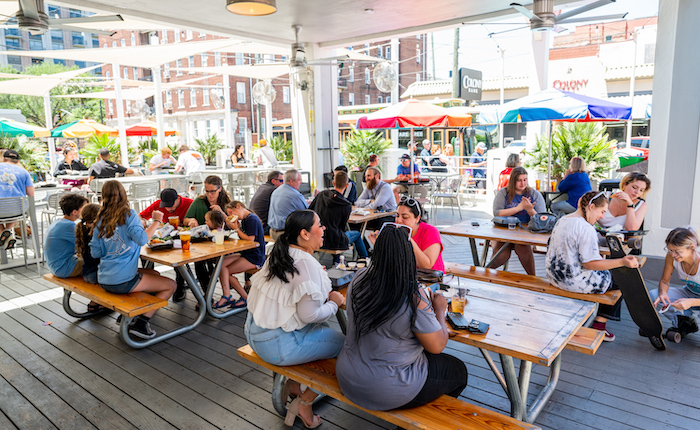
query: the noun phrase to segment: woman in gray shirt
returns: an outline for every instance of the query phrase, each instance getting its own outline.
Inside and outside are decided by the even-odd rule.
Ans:
[[[407,229],[389,222],[377,238],[371,266],[358,274],[348,288],[346,305],[348,317],[347,335],[336,365],[336,374],[343,394],[359,406],[373,410],[384,410],[416,407],[429,403],[444,394],[457,398],[467,385],[467,370],[465,364],[457,358],[441,353],[447,344],[448,334],[445,320],[446,300],[442,295],[428,296],[416,281],[416,264]]]

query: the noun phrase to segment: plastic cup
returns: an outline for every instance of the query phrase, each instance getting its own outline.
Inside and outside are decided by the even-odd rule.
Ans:
[[[457,313],[464,314],[464,308],[467,303],[467,295],[469,291],[465,286],[459,286],[454,289],[456,290],[451,300],[451,311]]]
[[[556,191],[557,182],[553,180],[553,182],[552,180],[550,184],[551,186],[551,191],[554,192]]]
[[[536,190],[539,191],[540,191],[541,187],[541,180],[537,179],[536,182]]]
[[[183,251],[190,251],[191,235],[189,232],[184,232],[179,235],[181,243],[181,247]]]
[[[516,228],[516,223],[510,223],[509,222],[508,227],[510,230],[515,230]]]
[[[215,240],[215,244],[218,245],[223,245],[224,243],[224,239],[225,235],[223,231],[217,231],[213,232]]]
[[[178,228],[179,224],[179,217],[177,216],[169,216],[168,219],[169,224],[173,226],[176,230]]]

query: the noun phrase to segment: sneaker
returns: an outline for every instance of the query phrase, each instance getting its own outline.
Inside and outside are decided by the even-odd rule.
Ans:
[[[0,233],[0,249],[6,249],[7,242],[9,238],[10,238],[12,234],[11,230],[7,229]]]
[[[186,297],[186,293],[185,286],[180,286],[178,285],[175,292],[172,297],[173,302],[179,302],[185,299]]]
[[[603,341],[610,342],[615,340],[615,335],[606,329],[606,323],[598,322],[597,321],[592,324],[591,328],[597,330],[606,332]]]
[[[115,323],[116,325],[120,325],[122,320],[122,315],[119,315],[118,318],[117,318]]]
[[[151,329],[149,321],[141,317],[137,317],[129,326],[129,334],[144,339],[151,339],[156,336],[156,332]]]

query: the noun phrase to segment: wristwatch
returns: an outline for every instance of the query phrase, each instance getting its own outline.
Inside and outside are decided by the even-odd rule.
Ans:
[[[634,208],[634,205],[627,205],[627,208]]]

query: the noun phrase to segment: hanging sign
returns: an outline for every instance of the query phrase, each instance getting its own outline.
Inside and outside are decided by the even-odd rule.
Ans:
[[[459,93],[459,99],[479,101],[482,99],[482,72],[476,70],[464,68],[460,68],[459,71],[460,86]]]

